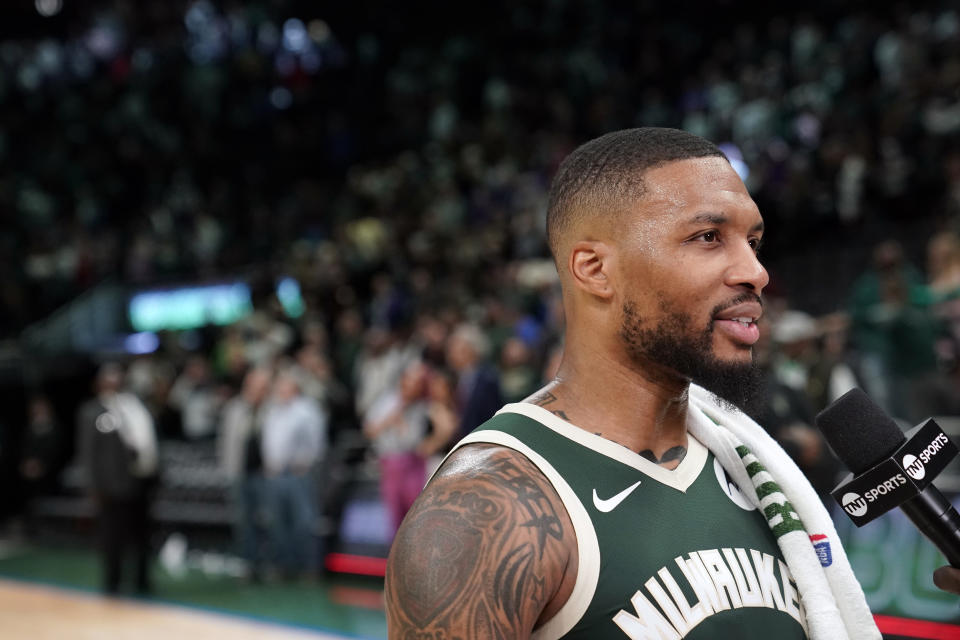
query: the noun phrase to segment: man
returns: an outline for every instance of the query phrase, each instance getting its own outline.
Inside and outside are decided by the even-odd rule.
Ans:
[[[294,370],[288,369],[277,373],[271,400],[264,408],[261,447],[267,517],[272,550],[284,578],[292,579],[300,575],[310,580],[318,569],[318,554],[315,530],[316,517],[314,469],[326,452],[328,423],[326,413],[317,401],[302,394]]]
[[[157,440],[152,418],[136,395],[123,391],[124,373],[119,364],[107,363],[99,369],[95,382],[96,396],[83,404],[78,411],[78,435],[81,460],[97,510],[100,540],[104,592],[111,595],[119,593],[125,554],[132,556],[134,573],[133,590],[140,595],[148,595],[151,590],[149,575],[149,518],[150,498],[158,470]]]
[[[805,483],[795,466],[760,428],[735,409],[710,399],[692,380],[733,402],[743,403],[753,385],[751,347],[757,339],[761,292],[769,278],[755,256],[764,231],[760,212],[726,159],[712,143],[675,129],[637,129],[612,133],[583,145],[563,162],[552,184],[547,219],[548,238],[560,275],[566,319],[564,356],[555,379],[525,402],[509,405],[455,448],[407,516],[391,550],[385,587],[390,638],[739,638],[880,638],[826,513],[811,489],[779,486]],[[786,469],[766,469],[756,457]],[[803,525],[813,526],[816,549]],[[804,498],[792,505],[783,492]],[[745,442],[734,450],[734,436]]]
[[[263,475],[261,449],[262,413],[272,383],[272,372],[266,368],[253,368],[245,375],[241,392],[225,404],[222,415],[217,450],[221,467],[231,484],[230,494],[233,511],[233,532],[236,549],[248,563],[250,579],[255,582],[260,581],[260,549],[259,516],[263,508]]]
[[[458,435],[462,437],[491,417],[503,404],[498,373],[487,360],[489,349],[489,341],[480,328],[471,324],[464,323],[455,328],[449,338],[446,350],[446,358],[449,365],[457,373],[457,386],[456,393],[459,417]]]

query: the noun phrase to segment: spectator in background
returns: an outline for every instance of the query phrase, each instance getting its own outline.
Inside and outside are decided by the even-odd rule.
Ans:
[[[445,454],[453,436],[457,432],[458,424],[458,417],[456,409],[455,386],[452,374],[446,369],[433,369],[428,382],[429,410],[428,414],[430,426],[430,432],[427,438],[420,447],[422,455],[428,458],[427,465],[427,472],[428,478],[443,460],[441,454]]]
[[[928,243],[927,251],[928,273],[929,279],[928,284],[933,300],[935,313],[945,324],[947,337],[942,343],[940,350],[943,360],[956,365],[960,359],[960,236],[953,232],[946,231],[934,235]]]
[[[817,360],[816,343],[818,332],[816,322],[810,315],[802,311],[786,310],[773,321],[771,337],[775,348],[772,352],[772,372],[780,383],[806,396],[809,381],[809,372],[812,365]]]
[[[336,319],[334,343],[332,347],[332,351],[339,379],[353,382],[357,369],[357,362],[364,348],[363,322],[360,313],[354,309],[348,308],[341,313]]]
[[[425,312],[418,315],[415,322],[415,330],[413,339],[419,351],[420,359],[430,367],[439,368],[446,365],[446,356],[445,352],[449,331],[448,325],[433,313]]]
[[[940,300],[960,298],[960,237],[957,233],[950,231],[945,231],[936,234],[929,239],[927,247],[927,262],[929,281],[928,285],[935,298]]]
[[[295,370],[301,385],[302,392],[315,400],[333,414],[341,414],[344,407],[349,411],[349,391],[341,381],[334,375],[334,371],[324,349],[315,344],[306,344],[297,351]]]
[[[371,443],[379,463],[381,499],[390,516],[391,536],[395,533],[405,515],[419,494],[426,480],[425,459],[438,448],[434,442],[428,439],[431,408],[428,393],[429,372],[425,364],[418,361],[409,365],[404,371],[397,386],[383,394],[368,411],[363,424],[363,434]]]
[[[461,438],[495,414],[503,404],[498,374],[495,368],[486,361],[489,350],[489,342],[479,327],[471,324],[462,324],[454,329],[448,341],[446,353],[448,363],[457,375],[457,388],[456,393],[459,421],[457,437]]]
[[[104,592],[115,595],[120,589],[125,554],[130,553],[134,560],[135,592],[142,595],[150,594],[149,563],[149,517],[150,495],[158,470],[157,442],[152,418],[142,403],[134,394],[123,391],[124,373],[118,364],[109,363],[101,366],[96,378],[96,396],[82,405],[78,413],[78,438],[82,465],[87,474],[89,487],[95,504],[100,531],[101,553],[104,571]]]
[[[255,366],[271,366],[279,356],[288,350],[295,340],[295,333],[291,326],[284,320],[284,314],[275,297],[270,296],[256,304],[254,312],[238,323],[245,341],[245,356],[248,362]]]
[[[774,343],[773,362],[773,373],[779,382],[804,396],[804,401],[814,415],[836,399],[859,384],[851,366],[847,363],[846,340],[847,321],[845,314],[835,314],[818,321],[803,311],[785,310],[773,320],[772,337]]]
[[[260,580],[262,542],[260,532],[260,517],[264,508],[263,468],[261,450],[262,428],[262,410],[272,383],[272,372],[265,368],[254,368],[246,374],[240,394],[228,401],[223,410],[218,439],[218,456],[221,467],[230,484],[230,495],[233,508],[233,534],[236,551],[247,561],[251,577],[255,582]]]
[[[169,393],[169,404],[180,411],[183,434],[188,440],[193,440],[213,437],[216,432],[217,417],[225,399],[225,392],[216,386],[213,379],[210,364],[205,356],[196,354],[189,357],[183,371],[174,383]]]
[[[820,337],[817,355],[813,362],[808,375],[807,390],[808,398],[815,415],[852,388],[861,386],[857,373],[858,368],[847,346],[849,318],[845,313],[839,312],[822,317],[818,321]]]
[[[28,410],[28,422],[21,446],[20,473],[26,484],[27,497],[39,494],[50,488],[61,463],[64,451],[63,437],[52,404],[46,396],[38,395],[30,398]]]
[[[943,325],[943,334],[937,344],[937,353],[946,373],[921,390],[930,414],[943,415],[960,415],[960,235],[951,231],[943,231],[933,236],[927,244],[928,284],[933,301],[933,312]]]
[[[906,262],[901,245],[892,239],[874,247],[872,269],[861,276],[855,283],[850,305],[853,335],[860,357],[862,378],[868,392],[877,404],[896,417],[911,421],[919,420],[923,412],[919,397],[924,385],[929,384],[936,368],[934,342],[936,333],[934,320],[930,311],[931,297],[918,271]]]
[[[50,399],[43,395],[35,395],[29,399],[27,410],[27,422],[19,449],[19,463],[16,470],[19,474],[20,483],[13,489],[6,492],[14,502],[15,507],[23,510],[28,534],[34,522],[30,516],[32,511],[32,499],[46,493],[55,488],[58,473],[64,460],[64,446],[63,435]],[[13,487],[13,483],[6,483],[2,486]],[[0,433],[0,449],[2,449],[2,433]],[[0,501],[0,517],[2,517],[2,501]],[[0,451],[0,464],[4,461]]]
[[[220,338],[214,347],[212,361],[214,374],[221,379],[226,380],[235,388],[239,386],[244,377],[249,365],[247,357],[247,347],[243,335],[242,326],[235,324],[225,328]]]
[[[379,326],[373,326],[365,333],[363,349],[357,358],[354,375],[356,387],[355,403],[357,416],[362,424],[367,413],[380,396],[395,386],[404,370],[414,358],[413,351],[398,343],[395,335],[387,329]]]
[[[317,401],[302,394],[296,374],[291,370],[283,370],[277,374],[270,400],[264,410],[262,446],[268,526],[274,560],[286,578],[293,578],[304,572],[309,579],[318,570],[316,540],[314,534],[317,515],[315,504],[314,477],[315,468],[326,452],[327,440],[327,416]]]
[[[813,426],[815,416],[807,392],[809,381],[809,368],[803,360],[807,358],[817,333],[815,320],[806,313],[787,310],[775,321],[758,323],[760,338],[755,348],[757,366],[764,372],[762,389],[749,413],[781,445],[807,477],[818,494],[824,499],[834,487],[838,463],[825,444],[821,435]]]
[[[129,365],[126,376],[128,388],[140,398],[153,418],[158,438],[183,439],[182,412],[170,404],[170,393],[176,378],[176,369],[167,356],[161,353],[157,353],[136,358]]]

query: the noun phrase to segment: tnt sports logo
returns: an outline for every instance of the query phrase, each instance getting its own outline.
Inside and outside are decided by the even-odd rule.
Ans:
[[[845,511],[851,515],[857,517],[863,516],[867,511],[867,501],[857,493],[851,492],[844,495],[841,500],[841,503]]]
[[[910,453],[904,456],[902,462],[902,466],[913,479],[918,480],[922,480],[925,476],[925,470],[923,462]]]
[[[925,476],[925,465],[929,463],[933,457],[937,455],[949,442],[946,436],[941,432],[924,450],[920,452],[918,457],[911,454],[905,455],[902,461],[902,466],[911,477],[916,480],[922,480]]]

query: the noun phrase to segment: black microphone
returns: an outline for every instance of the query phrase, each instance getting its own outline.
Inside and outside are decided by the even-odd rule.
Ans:
[[[934,420],[929,419],[904,434],[895,422],[861,390],[854,388],[836,400],[816,416],[816,424],[837,456],[852,472],[831,493],[854,523],[860,527],[898,506],[923,534],[932,541],[954,567],[960,568],[960,515],[931,482],[957,454],[958,450]]]

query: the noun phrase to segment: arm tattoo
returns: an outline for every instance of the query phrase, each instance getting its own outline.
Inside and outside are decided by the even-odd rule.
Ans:
[[[675,461],[679,464],[684,458],[687,452],[686,448],[678,445],[669,449],[658,459],[656,455],[649,449],[639,452],[639,455],[657,464],[663,465]]]
[[[525,514],[530,517],[525,521],[520,523],[520,526],[531,528],[537,535],[539,552],[541,559],[546,545],[547,535],[561,541],[563,534],[557,514],[538,482],[539,470],[536,476],[530,476],[529,469],[523,470],[508,458],[494,463],[495,475],[502,479],[503,485],[508,491],[512,499],[521,505]]]
[[[528,459],[498,447],[472,446],[446,471],[437,476],[418,499],[397,535],[391,550],[386,579],[386,600],[390,639],[526,638],[560,583],[569,553],[565,544],[569,540],[567,516],[547,481]]]

